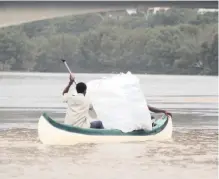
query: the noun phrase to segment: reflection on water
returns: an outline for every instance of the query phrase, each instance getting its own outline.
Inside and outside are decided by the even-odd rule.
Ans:
[[[139,75],[141,82],[142,88],[149,102],[152,106],[165,108],[173,113],[173,121],[174,129],[172,141],[164,142],[149,141],[145,142],[137,143],[103,144],[89,144],[70,146],[49,146],[43,145],[39,142],[37,134],[37,122],[41,113],[45,111],[58,121],[62,121],[64,116],[65,106],[61,102],[60,95],[63,87],[67,84],[68,74],[29,74],[0,73],[0,179],[37,179],[41,177],[48,179],[82,179],[86,178],[95,179],[116,179],[120,178],[133,179],[143,178],[164,179],[214,179],[218,178],[217,173],[218,133],[217,128],[218,124],[217,120],[218,116],[217,91],[217,77],[162,76],[150,75]],[[81,81],[87,81],[103,76],[100,74],[93,75],[79,74],[75,77]]]
[[[128,178],[139,178],[149,175],[155,179],[160,177],[165,178],[179,178],[190,177],[199,179],[210,178],[216,178],[217,174],[217,139],[218,135],[217,130],[188,130],[174,131],[172,141],[164,142],[151,142],[132,143],[110,144],[80,144],[73,146],[46,146],[41,144],[37,138],[37,130],[33,129],[11,129],[0,131],[0,178],[12,178],[14,175],[17,178],[38,178],[41,176],[48,178],[56,178],[77,176],[79,179],[87,177],[92,178],[101,178],[104,173],[104,178],[118,178],[121,176]]]

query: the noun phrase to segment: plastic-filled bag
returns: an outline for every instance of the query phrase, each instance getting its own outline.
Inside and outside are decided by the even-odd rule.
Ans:
[[[87,94],[90,98],[98,117],[98,119],[102,121],[105,128],[108,129],[118,129],[124,132],[130,132],[134,130],[143,129],[148,130],[152,130],[151,118],[144,95],[140,88],[139,79],[134,75],[129,72],[126,74],[122,74],[111,76],[113,77],[104,78],[97,80],[90,81],[87,85],[88,86],[87,90]]]

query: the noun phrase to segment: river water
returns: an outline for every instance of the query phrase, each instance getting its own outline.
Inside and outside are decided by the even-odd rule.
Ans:
[[[68,179],[73,178],[82,179],[86,178],[93,179],[114,179],[121,178],[132,179],[145,178],[149,177],[155,179],[161,178],[166,179],[183,179],[187,178],[200,179],[214,179],[218,178],[217,167],[218,161],[217,157],[218,151],[218,82],[217,77],[189,76],[138,75],[140,79],[142,88],[149,104],[155,107],[166,109],[173,113],[173,140],[166,142],[152,142],[132,143],[110,144],[89,144],[70,146],[45,146],[39,142],[37,134],[37,122],[42,112],[46,112],[59,122],[63,120],[66,105],[62,104],[61,93],[68,81],[68,74],[22,73],[0,73],[0,179],[7,179],[15,178],[22,179],[37,179],[41,177],[48,179]],[[87,81],[107,75],[99,74],[76,74],[77,81]]]

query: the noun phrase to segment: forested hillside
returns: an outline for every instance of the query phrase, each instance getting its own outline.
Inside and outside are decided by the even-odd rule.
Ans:
[[[0,71],[29,71],[52,72],[62,72],[66,71],[59,59],[63,58],[67,60],[73,72],[87,72],[92,73],[105,72],[109,73],[130,71],[134,73],[173,74],[187,74],[218,75],[218,12],[210,12],[203,14],[198,14],[196,9],[168,9],[170,10],[157,12],[156,14],[143,12],[139,12],[134,15],[129,15],[125,12],[98,13],[45,20],[0,29]]]

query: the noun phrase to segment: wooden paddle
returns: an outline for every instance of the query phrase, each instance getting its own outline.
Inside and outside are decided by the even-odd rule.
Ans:
[[[66,61],[67,60],[62,59],[61,60],[65,65],[72,78],[75,79],[75,78],[76,77],[72,76],[72,73]],[[76,83],[76,81],[74,80],[75,85]]]

